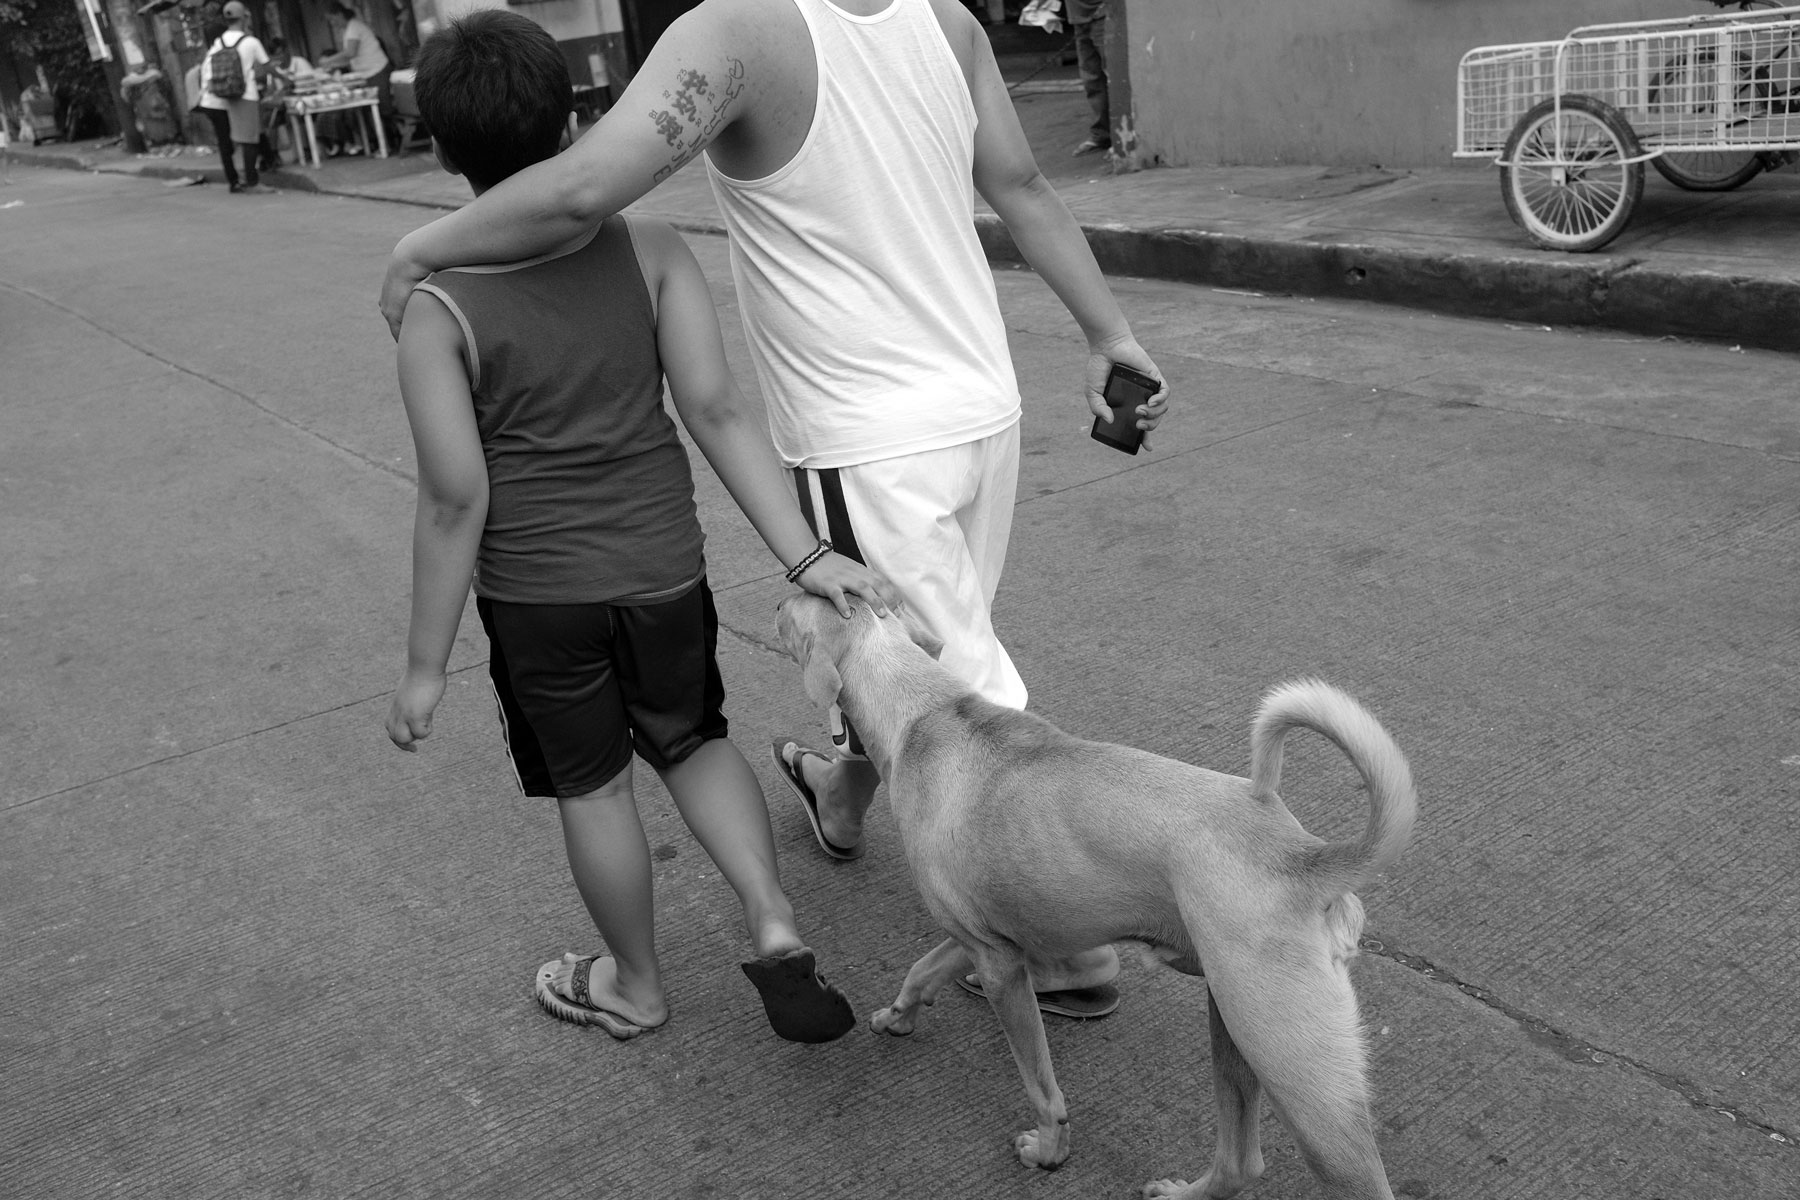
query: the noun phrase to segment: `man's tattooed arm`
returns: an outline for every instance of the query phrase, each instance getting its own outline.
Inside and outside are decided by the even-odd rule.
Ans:
[[[723,80],[710,78],[707,74],[691,69],[680,70],[675,88],[662,93],[668,108],[654,109],[648,114],[673,153],[670,161],[655,172],[652,186],[661,182],[697,156],[712,140],[725,121],[731,104],[743,92],[745,72],[743,60],[732,58]]]

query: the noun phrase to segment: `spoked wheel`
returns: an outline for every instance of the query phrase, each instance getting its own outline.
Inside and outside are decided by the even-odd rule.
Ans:
[[[1644,174],[1639,148],[1635,134],[1615,108],[1590,96],[1570,94],[1540,102],[1519,119],[1504,147],[1501,180],[1503,195],[1510,217],[1540,246],[1571,252],[1593,251],[1605,245],[1622,231],[1642,193]]]
[[[1764,169],[1763,159],[1757,151],[1720,150],[1715,151],[1681,152],[1663,154],[1651,160],[1657,171],[1673,184],[1687,190],[1704,192],[1727,191],[1739,187]]]

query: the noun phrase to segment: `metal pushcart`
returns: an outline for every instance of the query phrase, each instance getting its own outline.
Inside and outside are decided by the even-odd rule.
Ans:
[[[1580,27],[1559,41],[1482,47],[1468,52],[1458,65],[1458,157],[1495,157],[1507,211],[1537,245],[1567,251],[1593,251],[1622,232],[1641,196],[1646,161],[1679,186],[1695,190],[1723,190],[1740,185],[1762,170],[1791,161],[1800,144],[1800,7],[1760,8],[1674,19]]]

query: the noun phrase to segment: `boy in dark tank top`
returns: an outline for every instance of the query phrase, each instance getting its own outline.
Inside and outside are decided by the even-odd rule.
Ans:
[[[661,402],[664,374],[678,415],[733,497],[799,586],[833,601],[847,617],[853,596],[887,612],[887,581],[815,538],[784,482],[765,427],[746,407],[727,366],[708,286],[680,235],[659,223],[616,217],[537,259],[435,273],[411,294],[399,339],[399,379],[419,461],[408,663],[386,719],[390,739],[409,752],[429,733],[471,581],[490,646],[490,669],[511,759],[524,793],[557,799],[571,874],[611,956],[566,954],[539,967],[534,994],[550,1013],[627,1039],[668,1019],[654,945],[650,855],[631,790],[633,752],[658,771],[689,828],[740,898],[754,954],[742,967],[758,989],[774,1032],[789,1040],[819,1042],[842,1036],[856,1020],[844,995],[820,977],[780,885],[765,802],[754,772],[728,738],[715,651],[717,627],[686,453]],[[465,175],[477,195],[524,167],[556,154],[574,132],[572,87],[558,46],[540,26],[503,10],[481,10],[431,36],[417,59],[416,98],[445,169]]]

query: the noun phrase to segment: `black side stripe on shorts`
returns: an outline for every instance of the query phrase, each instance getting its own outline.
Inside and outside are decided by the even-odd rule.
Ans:
[[[810,472],[803,468],[793,468],[798,503],[804,518],[815,537],[818,536],[818,522],[812,496],[809,478]]]
[[[830,540],[835,551],[860,563],[864,563],[848,515],[838,470],[834,468],[814,471],[796,467],[797,492],[803,515],[815,534]],[[824,513],[824,528],[821,532],[819,516],[815,508],[811,479],[817,479]]]

